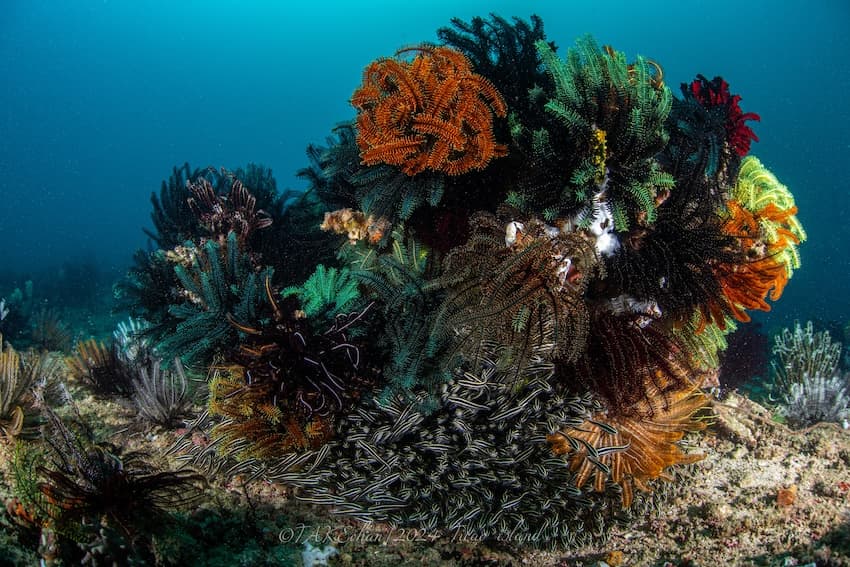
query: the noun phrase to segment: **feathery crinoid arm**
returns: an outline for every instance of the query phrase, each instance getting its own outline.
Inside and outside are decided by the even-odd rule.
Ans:
[[[235,233],[231,232],[223,243],[208,241],[200,248],[195,248],[190,262],[184,265],[178,264],[174,268],[183,289],[179,290],[180,301],[171,305],[168,312],[174,323],[174,331],[165,335],[155,347],[160,355],[168,360],[178,356],[185,362],[209,362],[218,350],[228,348],[238,337],[238,330],[230,323],[228,316],[244,325],[251,325],[259,319],[265,300],[265,293],[261,283],[272,276],[273,268],[267,267],[255,271],[250,255],[241,250]]]
[[[397,227],[392,234],[391,244],[387,252],[374,256],[369,263],[361,263],[361,269],[353,271],[353,276],[361,283],[365,296],[374,298],[382,315],[383,325],[381,343],[387,354],[383,372],[387,380],[384,396],[395,394],[406,395],[422,388],[432,393],[448,378],[451,366],[445,357],[445,347],[442,335],[435,328],[435,312],[441,295],[431,279],[431,269],[428,251],[412,237],[405,238],[403,229]]]
[[[399,50],[395,58],[380,59],[369,65],[364,73],[363,83],[354,93],[351,100],[358,112],[356,126],[361,165],[381,168],[375,173],[361,171],[356,174],[359,179],[361,205],[365,211],[395,220],[406,220],[425,202],[434,207],[442,200],[444,176],[454,177],[486,168],[491,160],[506,155],[507,147],[495,141],[494,119],[506,117],[507,108],[503,97],[488,79],[473,72],[470,62],[464,54],[451,48],[423,45]],[[374,175],[381,179],[370,179]]]
[[[319,316],[329,320],[341,313],[360,296],[357,280],[353,276],[348,268],[343,267],[339,269],[334,267],[326,268],[323,264],[319,264],[313,274],[300,286],[291,286],[282,290],[280,295],[284,298],[294,296],[300,300],[301,306],[307,317],[314,317]]]
[[[798,245],[805,241],[807,237],[805,230],[796,215],[797,209],[793,195],[755,156],[747,156],[742,160],[736,184],[731,192],[731,198],[739,202],[748,210],[757,216],[760,234],[768,246],[770,254],[785,267],[788,277],[792,277],[794,269],[800,268],[800,260]]]
[[[797,247],[807,236],[796,216],[797,208],[790,192],[754,157],[748,156],[742,161],[736,185],[730,190],[728,201],[719,213],[723,219],[723,231],[735,241],[731,251],[735,254],[733,260],[716,264],[713,269],[723,292],[723,300],[720,306],[725,313],[742,322],[751,320],[747,310],[770,310],[768,299],[775,301],[780,298],[785,286],[800,263]]]
[[[655,222],[657,205],[674,186],[673,177],[662,169],[654,158],[669,140],[664,124],[672,106],[672,95],[659,76],[660,66],[639,56],[634,63],[628,64],[623,54],[608,47],[601,49],[592,37],[586,35],[569,51],[563,61],[545,41],[537,41],[537,49],[554,86],[545,108],[558,126],[568,132],[567,139],[576,155],[566,179],[567,183],[558,203],[551,203],[561,209],[560,214],[574,211],[576,195],[584,200],[584,217],[589,213],[593,199],[611,201],[616,231],[624,231],[636,226],[646,226]]]
[[[437,311],[438,329],[445,333],[453,351],[471,363],[480,363],[484,353],[498,351],[503,358],[497,364],[513,366],[515,379],[525,374],[526,369],[547,360],[572,360],[582,351],[588,330],[589,312],[585,297],[586,288],[599,274],[599,258],[590,242],[578,233],[552,234],[541,221],[527,221],[513,243],[506,245],[504,225],[491,215],[480,213],[472,218],[473,232],[466,244],[455,249],[444,260],[439,285],[446,290],[446,297]]]
[[[151,201],[153,209],[151,214],[154,230],[144,229],[145,234],[155,242],[159,248],[165,249],[173,248],[200,231],[200,224],[197,218],[189,207],[187,200],[191,195],[187,187],[187,182],[198,180],[205,175],[206,170],[198,169],[191,170],[189,164],[185,163],[182,167],[173,167],[172,174],[167,181],[162,182],[159,194],[151,193]]]
[[[508,104],[510,120],[517,127],[531,132],[544,124],[534,102],[536,90],[550,81],[542,69],[535,42],[546,40],[542,19],[533,14],[528,21],[516,17],[509,21],[492,13],[488,20],[477,16],[467,23],[455,17],[451,22],[451,27],[440,28],[436,33],[442,41],[466,55],[476,73],[489,79]],[[498,138],[505,138],[507,125],[504,120],[494,123],[494,130]]]

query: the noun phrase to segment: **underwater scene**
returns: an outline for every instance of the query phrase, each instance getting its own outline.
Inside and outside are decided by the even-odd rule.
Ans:
[[[843,1],[546,2],[492,1],[369,2],[9,1],[0,20],[0,169],[0,566],[654,566],[850,566],[850,254],[850,197],[846,172],[850,157],[850,4]]]

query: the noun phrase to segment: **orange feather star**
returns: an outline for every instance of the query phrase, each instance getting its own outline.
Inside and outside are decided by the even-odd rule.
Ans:
[[[743,257],[741,263],[717,265],[714,270],[719,279],[728,310],[740,322],[747,322],[751,319],[745,310],[771,310],[766,298],[776,300],[780,297],[788,280],[788,272],[779,259],[780,253],[791,243],[797,244],[800,240],[788,230],[780,230],[780,239],[769,245],[761,235],[760,226],[765,220],[780,223],[795,213],[796,209],[782,210],[771,204],[755,213],[748,210],[736,201],[731,200],[726,203],[729,216],[723,227],[724,232],[735,237]]]
[[[651,491],[648,482],[654,479],[672,480],[666,468],[676,465],[693,463],[702,459],[704,455],[684,453],[678,443],[686,432],[704,429],[705,423],[694,415],[707,404],[707,398],[692,384],[672,392],[662,392],[659,386],[650,381],[647,385],[647,396],[636,404],[635,411],[619,416],[597,415],[577,427],[568,427],[546,437],[555,455],[568,455],[571,469],[576,473],[575,482],[580,489],[593,477],[593,489],[603,493],[607,479],[622,486],[622,508],[628,508],[632,502],[635,488],[645,492]]]
[[[399,166],[405,174],[412,176],[428,169],[458,176],[474,169],[484,169],[491,159],[506,155],[507,147],[496,143],[493,131],[493,116],[504,117],[507,112],[506,104],[498,91],[487,79],[473,72],[469,60],[460,52],[444,47],[421,46],[398,51],[396,58],[381,59],[370,64],[364,72],[363,83],[352,96],[351,103],[357,110],[358,144],[363,165],[373,165],[381,163]],[[406,52],[417,52],[411,62],[397,58]]]

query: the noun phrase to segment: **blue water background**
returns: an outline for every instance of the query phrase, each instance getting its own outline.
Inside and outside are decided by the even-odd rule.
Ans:
[[[347,102],[367,63],[404,45],[436,40],[435,31],[455,16],[466,19],[494,12],[506,17],[541,15],[548,36],[563,51],[585,32],[633,57],[640,53],[663,64],[666,82],[678,93],[678,85],[700,73],[710,77],[722,74],[742,97],[742,110],[760,113],[763,121],[753,126],[761,140],[751,149],[795,194],[810,241],[802,247],[803,264],[769,318],[772,325],[797,318],[850,319],[850,209],[850,1],[828,1],[570,2],[482,1],[378,2],[72,1],[4,1],[0,13],[0,274],[22,274],[87,259],[117,273],[128,265],[134,250],[147,244],[140,227],[149,225],[150,195],[176,164],[236,168],[252,161],[272,167],[281,187],[304,187],[293,173],[306,164],[305,145],[322,141],[334,125],[355,115]]]

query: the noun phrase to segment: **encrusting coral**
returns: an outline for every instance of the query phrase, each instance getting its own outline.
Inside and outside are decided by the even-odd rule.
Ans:
[[[326,213],[323,222],[320,226],[322,230],[332,232],[336,234],[346,234],[352,243],[365,239],[372,244],[376,244],[380,242],[390,227],[390,222],[383,218],[375,219],[373,215],[367,215],[362,212],[346,208]]]

